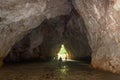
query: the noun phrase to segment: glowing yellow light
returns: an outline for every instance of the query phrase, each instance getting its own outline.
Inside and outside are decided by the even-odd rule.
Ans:
[[[58,54],[58,60],[61,56],[62,60],[65,60],[66,54]]]
[[[61,45],[61,48],[58,54],[58,60],[61,56],[62,60],[65,60],[66,57],[68,57],[67,51],[65,49],[64,45]]]

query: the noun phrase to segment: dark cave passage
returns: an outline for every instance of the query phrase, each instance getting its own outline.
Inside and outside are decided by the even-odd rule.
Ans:
[[[0,80],[120,80],[120,75],[114,74],[112,73],[120,73],[120,32],[120,0],[0,0]]]
[[[73,10],[70,15],[60,16],[53,18],[44,20],[38,27],[32,30],[30,30],[28,34],[24,36],[24,38],[16,43],[12,48],[8,55],[7,56],[4,60],[5,64],[7,62],[15,62],[30,61],[39,60],[44,61],[48,61],[53,59],[58,53],[60,49],[62,44],[64,44],[65,48],[71,59],[78,60],[80,60],[91,63],[91,51],[87,38],[86,28],[83,20],[81,16],[77,14],[78,13],[74,10]]]

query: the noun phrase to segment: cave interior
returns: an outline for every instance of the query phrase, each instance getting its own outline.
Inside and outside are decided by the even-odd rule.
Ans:
[[[53,59],[54,57],[58,56],[58,54],[60,50],[62,45],[64,45],[64,47],[68,55],[68,58],[72,59],[77,60],[88,62],[90,63],[91,61],[91,54],[92,52],[88,42],[86,26],[85,26],[83,18],[79,15],[75,9],[73,9],[69,15],[64,15],[58,16],[54,18],[46,19],[36,28],[29,30],[27,34],[20,40],[15,43],[9,52],[9,54],[5,57],[4,61],[5,63],[14,62],[34,61],[38,60],[41,61],[49,61]]]

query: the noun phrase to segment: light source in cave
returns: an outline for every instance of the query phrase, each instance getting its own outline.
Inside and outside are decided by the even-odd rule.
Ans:
[[[64,60],[68,59],[68,54],[63,44],[62,43],[61,48],[58,54],[58,58],[59,60],[61,56],[62,60]]]

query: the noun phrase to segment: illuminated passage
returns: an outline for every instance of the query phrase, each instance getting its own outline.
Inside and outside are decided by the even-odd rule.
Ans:
[[[61,48],[58,54],[58,59],[62,58],[62,60],[66,60],[68,58],[68,54],[63,44],[62,43]]]

